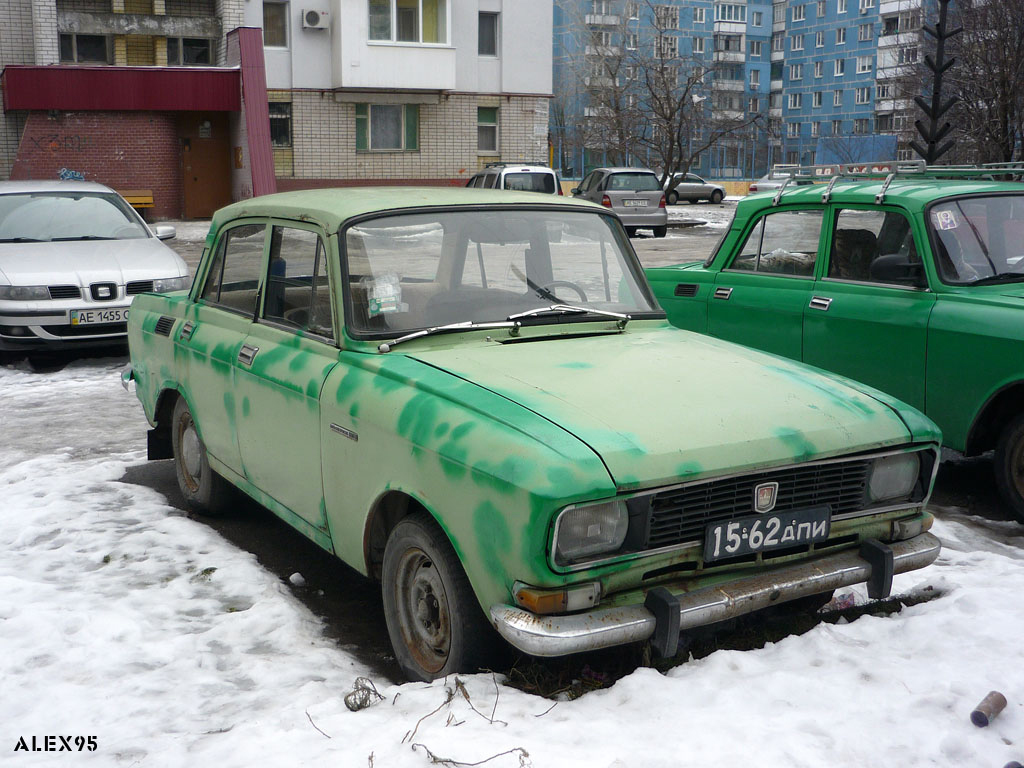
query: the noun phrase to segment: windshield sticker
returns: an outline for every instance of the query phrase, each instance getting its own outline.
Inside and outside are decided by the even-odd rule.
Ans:
[[[954,212],[951,210],[940,210],[933,212],[933,219],[936,227],[940,230],[950,230],[958,228],[959,225]]]
[[[375,278],[366,278],[363,282],[367,284],[367,309],[369,317],[373,317],[384,314],[408,311],[408,305],[401,302],[401,290],[400,279],[396,273],[387,273]]]

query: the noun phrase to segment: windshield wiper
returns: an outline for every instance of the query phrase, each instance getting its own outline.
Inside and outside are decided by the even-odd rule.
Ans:
[[[614,312],[565,304],[553,304],[546,307],[539,307],[519,313],[509,315],[505,320],[514,321],[524,318],[533,317],[541,317],[548,314],[562,315],[567,314],[587,314],[617,319],[616,325],[620,330],[624,328],[631,318],[628,314]]]
[[[0,243],[16,243],[39,242],[44,242],[43,240],[34,238],[24,237],[16,237],[12,238],[6,238],[0,239]]]
[[[68,241],[103,240],[112,240],[117,238],[103,236],[91,235],[85,235],[81,236],[59,237],[51,238],[51,242]]]
[[[1024,280],[1024,273],[1013,272],[1003,273],[990,276],[973,281],[967,284],[973,286],[980,285],[1017,282]]]
[[[521,323],[506,321],[500,322],[477,323],[470,321],[462,322],[433,327],[413,332],[397,338],[392,341],[381,343],[378,347],[379,352],[388,352],[396,345],[410,340],[440,333],[453,332],[468,330],[503,328],[509,328],[514,336]]]

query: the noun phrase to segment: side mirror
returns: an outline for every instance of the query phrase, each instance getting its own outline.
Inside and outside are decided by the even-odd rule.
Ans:
[[[907,285],[920,288],[927,288],[927,283],[922,263],[918,261],[912,261],[902,254],[885,254],[873,259],[870,268],[870,275],[872,279],[877,281]]]
[[[152,231],[157,238],[161,240],[168,240],[176,237],[176,229],[174,225],[159,224],[152,227]]]

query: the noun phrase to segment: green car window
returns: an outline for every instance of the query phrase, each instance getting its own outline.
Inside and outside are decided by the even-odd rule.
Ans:
[[[271,235],[269,269],[263,305],[263,318],[315,334],[329,339],[333,338],[330,290],[326,272],[323,241],[315,232],[291,227],[273,226]]]
[[[973,284],[1024,280],[1024,195],[1013,194],[959,198],[940,202],[929,209],[927,221],[935,245],[937,267],[943,282],[954,284]]]
[[[883,283],[887,281],[872,274],[872,267],[880,256],[899,256],[909,263],[920,263],[909,219],[898,211],[845,209],[837,212],[829,254],[827,277],[852,281]]]
[[[257,291],[261,270],[266,228],[263,224],[234,227],[228,230],[222,238],[208,272],[201,296],[210,303],[219,305],[228,310],[251,316],[255,316]]]
[[[768,213],[757,221],[739,253],[728,268],[733,270],[754,271],[761,273],[794,275],[809,277],[813,276],[823,216],[822,210],[800,210]]]

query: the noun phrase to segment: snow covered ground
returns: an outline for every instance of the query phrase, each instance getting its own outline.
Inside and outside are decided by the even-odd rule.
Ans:
[[[291,593],[287,585],[207,527],[184,516],[153,490],[119,481],[129,467],[145,461],[145,422],[139,403],[119,385],[120,359],[77,361],[58,373],[31,373],[24,364],[0,370],[0,764],[16,766],[375,766],[379,768],[479,764],[500,768],[525,766],[606,768],[731,767],[998,766],[1024,758],[1024,552],[1016,523],[994,523],[1007,545],[985,535],[982,527],[939,521],[935,530],[947,546],[937,565],[897,579],[896,590],[907,592],[933,587],[943,596],[886,618],[868,616],[836,625],[824,624],[756,651],[720,651],[662,674],[642,667],[607,689],[557,703],[512,689],[486,674],[398,686],[375,680],[384,699],[361,712],[349,712],[342,699],[366,668],[323,635],[321,623]],[[987,729],[973,727],[970,710],[992,688],[1004,692],[1010,705]],[[19,745],[43,747],[47,736],[65,736],[72,749],[94,737],[94,752],[22,751]]]

